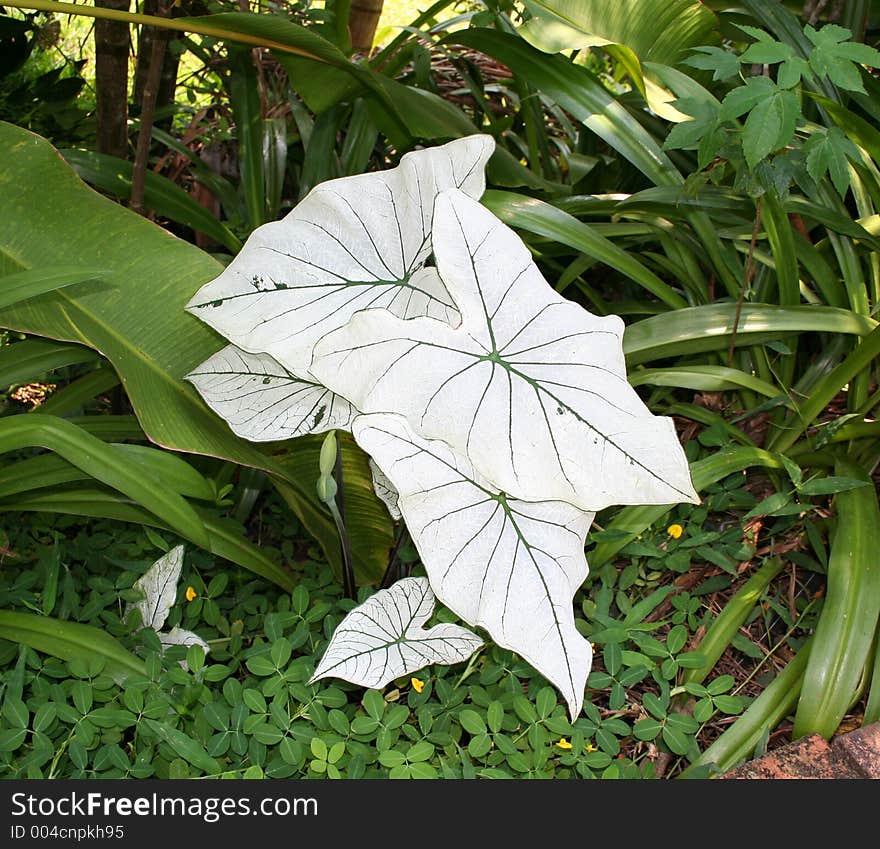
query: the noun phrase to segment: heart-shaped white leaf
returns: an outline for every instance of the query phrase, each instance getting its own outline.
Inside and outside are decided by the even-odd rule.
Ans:
[[[133,588],[140,590],[144,598],[128,606],[126,616],[131,609],[139,609],[143,626],[159,631],[166,621],[168,614],[176,599],[178,584],[183,564],[184,546],[179,544],[160,558],[133,584]]]
[[[202,287],[186,307],[243,350],[270,354],[295,375],[306,378],[314,344],[329,331],[343,325],[355,311],[369,307],[387,308],[403,318],[424,314],[455,324],[459,315],[434,268],[423,268],[431,253],[432,216],[437,193],[454,186],[477,198],[485,188],[484,166],[495,146],[491,136],[473,135],[438,147],[410,152],[395,169],[332,180],[316,186],[284,219],[261,226],[251,234],[241,252],[217,278]]]
[[[380,688],[395,678],[410,674],[430,664],[453,664],[467,660],[484,642],[467,628],[445,622],[426,630],[422,627],[434,611],[435,599],[427,578],[404,578],[385,590],[381,590],[349,612],[337,628],[310,682],[332,676],[369,688]]]
[[[378,466],[372,458],[369,458],[369,462],[374,490],[379,499],[383,501],[391,516],[394,521],[399,521],[402,517],[398,504],[399,494],[391,482]]]
[[[472,469],[465,459],[455,454],[445,443],[420,439],[400,416],[384,414],[356,416],[352,426],[355,439],[381,467],[399,492],[398,504],[437,598],[469,624],[485,628],[497,644],[519,653],[560,690],[566,700],[573,720],[580,712],[592,657],[591,646],[575,628],[572,598],[589,573],[584,551],[585,537],[594,516],[563,502],[525,502],[508,497]]]
[[[543,278],[519,237],[479,204],[455,189],[440,194],[434,216],[434,249],[440,273],[462,314],[462,324],[457,330],[427,317],[405,321],[382,309],[364,310],[316,345],[311,374],[363,412],[400,412],[422,436],[445,441],[501,490],[524,500],[565,500],[589,512],[614,504],[660,504],[699,500],[691,484],[688,465],[670,418],[653,416],[626,380],[621,340],[624,325],[618,317],[597,317],[557,294]]]
[[[230,345],[216,353],[186,377],[196,387],[209,407],[226,420],[237,435],[252,441],[276,441],[337,429],[349,430],[354,411],[348,402],[314,381],[295,377],[267,354],[252,354]]]

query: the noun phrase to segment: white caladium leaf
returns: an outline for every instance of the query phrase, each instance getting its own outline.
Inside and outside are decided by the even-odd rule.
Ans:
[[[395,169],[332,180],[316,186],[283,220],[263,225],[252,233],[241,252],[219,276],[201,288],[186,307],[241,349],[270,354],[295,375],[306,378],[314,344],[329,331],[341,326],[359,309],[383,307],[404,318],[425,314],[455,325],[460,317],[435,269],[424,267],[431,254],[432,216],[437,193],[452,186],[478,198],[485,189],[484,167],[495,146],[491,136],[474,135],[439,146],[406,154]]]
[[[422,436],[445,441],[502,491],[529,501],[562,500],[592,512],[613,504],[662,504],[698,500],[691,483],[688,464],[670,418],[653,416],[627,381],[621,343],[624,326],[618,316],[597,317],[557,294],[542,277],[520,237],[479,204],[457,190],[449,190],[439,195],[434,218],[434,249],[440,273],[460,309],[463,324],[455,329],[426,317],[405,321],[382,309],[364,310],[316,345],[311,374],[363,412],[400,412]]]
[[[251,441],[275,441],[336,429],[348,430],[355,411],[347,401],[312,380],[305,380],[294,376],[268,354],[252,354],[230,345],[216,353],[187,376],[212,410],[225,419],[236,434]]]
[[[178,584],[182,568],[184,553],[184,545],[179,545],[169,551],[155,562],[141,577],[134,582],[133,588],[141,591],[144,598],[127,607],[126,616],[131,609],[139,609],[143,626],[159,631],[166,621],[168,614],[176,599]]]
[[[450,623],[443,623],[426,630],[422,627],[434,611],[435,597],[426,578],[404,578],[385,590],[381,590],[349,612],[337,628],[310,682],[332,676],[369,688],[380,688],[394,679],[414,672],[428,665],[436,663],[449,665],[466,660],[483,645],[482,639],[467,629]]]
[[[475,471],[467,461],[440,441],[429,441],[417,436],[401,416],[385,414],[356,416],[352,426],[355,439],[375,460],[399,491],[399,507],[437,597],[468,624],[485,628],[497,644],[517,652],[558,688],[566,700],[573,720],[580,712],[592,659],[591,646],[575,628],[572,598],[589,573],[584,551],[585,537],[594,516],[564,502],[525,502],[508,497]]]
[[[368,461],[370,467],[374,491],[379,498],[386,506],[391,516],[395,521],[399,521],[402,517],[398,504],[399,494],[391,482],[371,457]]]
[[[211,650],[207,642],[193,632],[174,626],[169,632],[158,634],[162,646],[166,648],[173,645],[180,645],[188,647],[194,645],[200,646],[206,654]],[[180,663],[185,666],[185,662]]]

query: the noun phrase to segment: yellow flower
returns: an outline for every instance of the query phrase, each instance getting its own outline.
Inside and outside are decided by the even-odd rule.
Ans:
[[[597,747],[592,744],[588,744],[585,746],[585,750],[587,753],[591,753],[597,751]]]
[[[572,745],[571,742],[564,738],[561,738],[556,744],[557,747],[566,750],[572,749]]]
[[[198,594],[192,586],[188,586],[185,593],[185,596],[188,602],[192,602],[196,598]]]
[[[425,683],[419,679],[415,678],[411,678],[411,683],[412,687],[416,692],[420,694],[423,690]]]
[[[682,536],[684,531],[683,527],[679,524],[671,524],[667,529],[667,534],[674,539],[678,539]]]

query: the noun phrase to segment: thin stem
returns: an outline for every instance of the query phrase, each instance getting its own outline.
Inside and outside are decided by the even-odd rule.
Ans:
[[[745,266],[743,280],[738,299],[730,342],[728,350],[727,366],[732,367],[738,327],[746,291],[754,273],[754,253],[761,220],[761,198],[756,198],[756,215],[747,258]]]
[[[337,490],[335,498],[328,505],[337,527],[341,542],[343,562],[343,590],[346,596],[352,599],[356,599],[356,588],[350,540],[345,524],[344,477],[342,463],[342,452],[340,444],[336,454],[334,473],[337,485]]]
[[[410,539],[406,525],[401,525],[394,544],[389,556],[389,562],[380,584],[380,589],[385,589],[389,587],[397,580],[403,577],[399,554],[402,547]]]
[[[146,81],[144,86],[137,146],[133,168],[131,193],[129,207],[138,214],[145,215],[144,199],[146,174],[149,158],[156,103],[168,37],[166,32],[158,29],[151,45],[150,56]],[[157,15],[164,18],[168,13],[164,4],[160,2]]]

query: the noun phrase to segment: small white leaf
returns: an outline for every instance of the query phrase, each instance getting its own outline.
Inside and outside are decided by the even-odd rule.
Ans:
[[[457,330],[429,318],[401,319],[382,308],[365,310],[317,344],[310,373],[365,413],[393,411],[402,414],[423,437],[445,441],[502,491],[528,501],[561,500],[591,512],[615,504],[665,504],[699,500],[691,484],[689,467],[670,418],[653,416],[627,380],[622,349],[623,322],[616,316],[598,317],[558,295],[545,281],[520,238],[477,202],[453,188],[438,196],[434,219],[434,248],[439,271],[460,310],[463,322]]]
[[[395,678],[410,674],[430,664],[454,664],[465,660],[484,644],[480,638],[465,628],[449,623],[443,623],[426,630],[422,627],[432,614],[435,606],[435,597],[426,578],[404,578],[388,589],[379,591],[349,613],[338,626],[310,682],[331,676],[368,688],[380,688]]]
[[[133,587],[141,591],[145,598],[127,607],[126,614],[133,609],[140,610],[143,627],[150,627],[159,632],[165,622],[169,612],[176,599],[178,583],[182,569],[184,550],[184,545],[178,545],[156,561],[139,579],[134,582]]]
[[[573,720],[580,712],[592,658],[591,646],[575,628],[572,598],[589,573],[584,551],[585,537],[594,516],[563,502],[523,502],[507,496],[474,471],[468,462],[441,442],[418,438],[402,417],[386,414],[356,416],[352,430],[358,444],[374,458],[400,493],[398,504],[437,597],[468,624],[485,628],[497,644],[517,652],[559,689],[566,699]]]
[[[349,430],[351,420],[355,412],[348,402],[312,380],[305,380],[293,375],[267,354],[252,354],[230,345],[215,354],[187,376],[212,410],[225,419],[237,435],[252,441],[275,441],[336,429]]]
[[[491,136],[474,135],[439,146],[405,154],[397,168],[329,181],[317,186],[283,220],[263,225],[252,233],[241,252],[219,276],[201,288],[186,307],[243,350],[268,353],[295,375],[307,376],[314,344],[329,331],[342,326],[355,311],[369,307],[387,308],[403,318],[426,314],[453,324],[458,322],[458,313],[435,270],[423,268],[431,255],[432,216],[437,193],[454,186],[477,198],[485,188],[484,166],[495,146]]]
[[[193,632],[175,626],[169,631],[158,634],[160,641],[164,647],[175,645],[189,646],[198,645],[203,648],[206,654],[211,650],[207,642]]]

